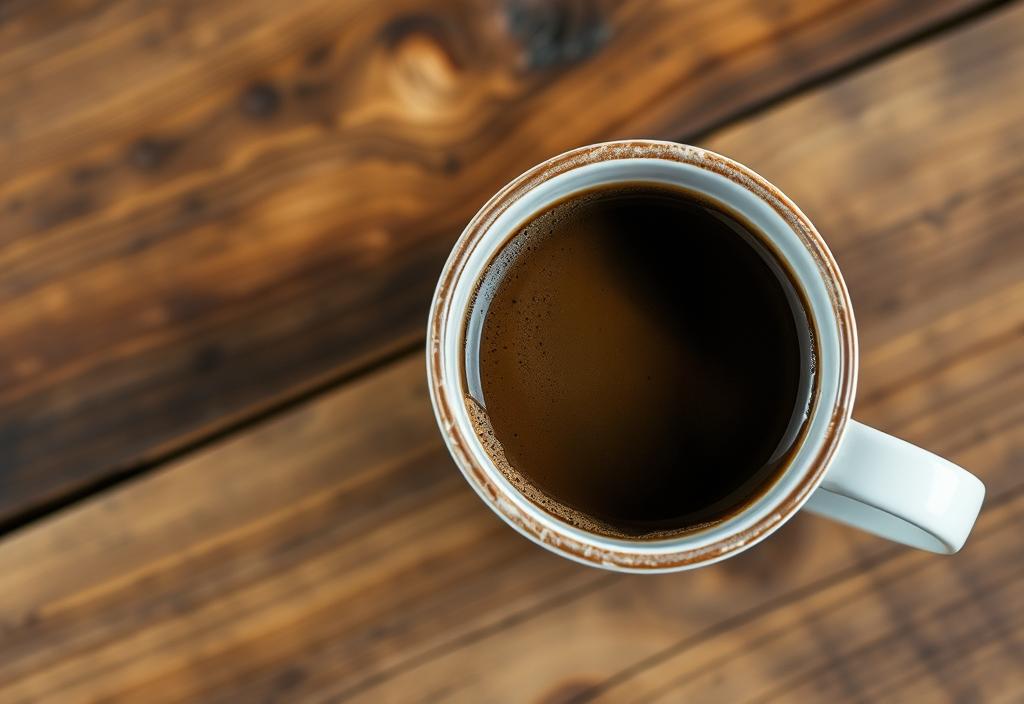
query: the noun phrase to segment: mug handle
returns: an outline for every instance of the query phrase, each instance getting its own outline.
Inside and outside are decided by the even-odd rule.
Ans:
[[[804,506],[811,512],[897,542],[937,553],[952,554],[962,547],[978,515],[985,493],[984,485],[977,477],[951,462],[911,444],[850,419],[835,456],[823,481]]]

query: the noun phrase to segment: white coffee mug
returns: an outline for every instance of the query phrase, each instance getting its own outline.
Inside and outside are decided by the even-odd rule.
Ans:
[[[619,571],[667,572],[707,565],[735,555],[770,535],[805,505],[808,510],[895,541],[938,553],[954,553],[963,546],[981,507],[985,487],[974,475],[944,459],[851,419],[858,365],[856,329],[848,291],[830,251],[811,223],[785,195],[759,175],[732,160],[700,148],[668,142],[639,140],[603,143],[572,150],[536,166],[503,188],[475,215],[452,250],[435,292],[428,323],[427,362],[430,393],[439,426],[454,460],[482,499],[512,527],[546,548],[580,562]],[[711,526],[662,539],[623,539],[590,532],[564,521],[526,498],[497,468],[476,433],[468,409],[464,364],[467,314],[484,268],[520,226],[550,205],[577,192],[620,182],[670,184],[698,192],[740,214],[769,238],[775,249],[788,263],[808,301],[818,344],[818,388],[802,443],[774,484],[739,512]]]

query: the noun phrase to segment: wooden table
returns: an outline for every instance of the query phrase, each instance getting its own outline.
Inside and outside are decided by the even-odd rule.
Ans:
[[[255,701],[1021,702],[1024,696],[1024,4],[970,1],[747,0],[609,3],[457,0],[10,0],[0,4],[0,627],[0,701]],[[580,144],[635,135],[694,142],[734,156],[784,188],[819,226],[847,276],[862,332],[858,418],[938,452],[975,471],[989,487],[985,508],[967,547],[954,558],[916,552],[804,515],[767,542],[730,562],[678,576],[625,576],[585,568],[550,555],[507,529],[472,493],[443,449],[425,394],[422,349],[426,308],[443,260],[465,221],[499,185],[543,158]]]

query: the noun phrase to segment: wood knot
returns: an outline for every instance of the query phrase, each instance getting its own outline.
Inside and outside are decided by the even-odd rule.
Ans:
[[[213,372],[219,369],[223,364],[225,355],[223,349],[219,346],[215,344],[205,344],[196,351],[193,357],[193,369],[200,374]]]
[[[459,32],[443,19],[430,15],[412,15],[395,19],[384,27],[381,33],[381,40],[388,52],[387,79],[397,97],[411,116],[426,118],[448,111],[455,102],[454,97],[458,93],[465,49],[460,43]]]
[[[381,39],[386,48],[393,52],[401,49],[402,45],[411,40],[426,39],[435,44],[447,53],[449,61],[457,68],[461,68],[460,56],[456,56],[454,48],[454,38],[459,35],[459,30],[443,17],[426,14],[412,14],[395,18],[386,24],[381,31]]]
[[[307,67],[315,67],[324,63],[330,58],[332,51],[332,46],[326,43],[316,46],[307,52],[304,58],[304,62]]]
[[[444,158],[441,165],[442,172],[447,175],[453,175],[459,172],[462,167],[462,162],[454,153],[447,153]]]
[[[193,192],[188,194],[182,199],[180,207],[182,213],[190,215],[194,215],[203,212],[207,207],[207,201],[199,192]]]
[[[179,143],[174,140],[152,137],[142,137],[132,144],[129,150],[129,161],[137,168],[143,171],[153,171],[164,165],[178,149]]]
[[[521,48],[524,63],[527,69],[541,69],[578,62],[591,56],[604,46],[611,37],[611,28],[606,16],[606,9],[602,3],[585,0],[507,0],[504,11],[507,30]]]
[[[243,114],[252,119],[261,120],[268,119],[278,112],[282,102],[280,94],[274,86],[267,82],[258,82],[249,86],[243,93],[240,99],[240,107]]]
[[[83,185],[95,180],[103,171],[100,167],[92,165],[81,165],[73,169],[70,174],[71,181],[76,184]]]

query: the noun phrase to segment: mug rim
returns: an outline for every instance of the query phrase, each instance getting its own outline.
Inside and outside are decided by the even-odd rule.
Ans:
[[[506,522],[522,534],[545,547],[578,562],[625,572],[670,572],[697,567],[732,556],[764,539],[796,513],[823,479],[851,416],[858,368],[857,332],[847,288],[832,254],[812,223],[784,193],[757,173],[739,163],[709,150],[672,142],[653,140],[623,140],[587,145],[561,153],[533,167],[500,189],[473,217],[454,246],[443,269],[434,294],[428,322],[427,351],[428,387],[437,422],[453,459],[477,494]],[[444,373],[444,329],[451,313],[452,291],[465,274],[469,254],[504,211],[541,184],[575,169],[618,159],[656,159],[678,162],[717,174],[744,188],[773,209],[793,231],[812,258],[829,292],[829,301],[839,335],[839,384],[832,408],[820,410],[830,415],[819,450],[794,488],[750,526],[704,546],[685,546],[692,532],[665,539],[663,544],[681,543],[676,550],[650,552],[651,540],[622,540],[579,529],[571,531],[591,537],[589,541],[552,528],[551,521],[542,522],[516,505],[516,499],[473,460],[469,447],[480,442],[477,437],[467,438],[455,420],[458,407],[466,414],[465,399],[452,397]],[[545,511],[525,497],[519,497],[535,512]],[[556,518],[556,526],[565,522]]]

